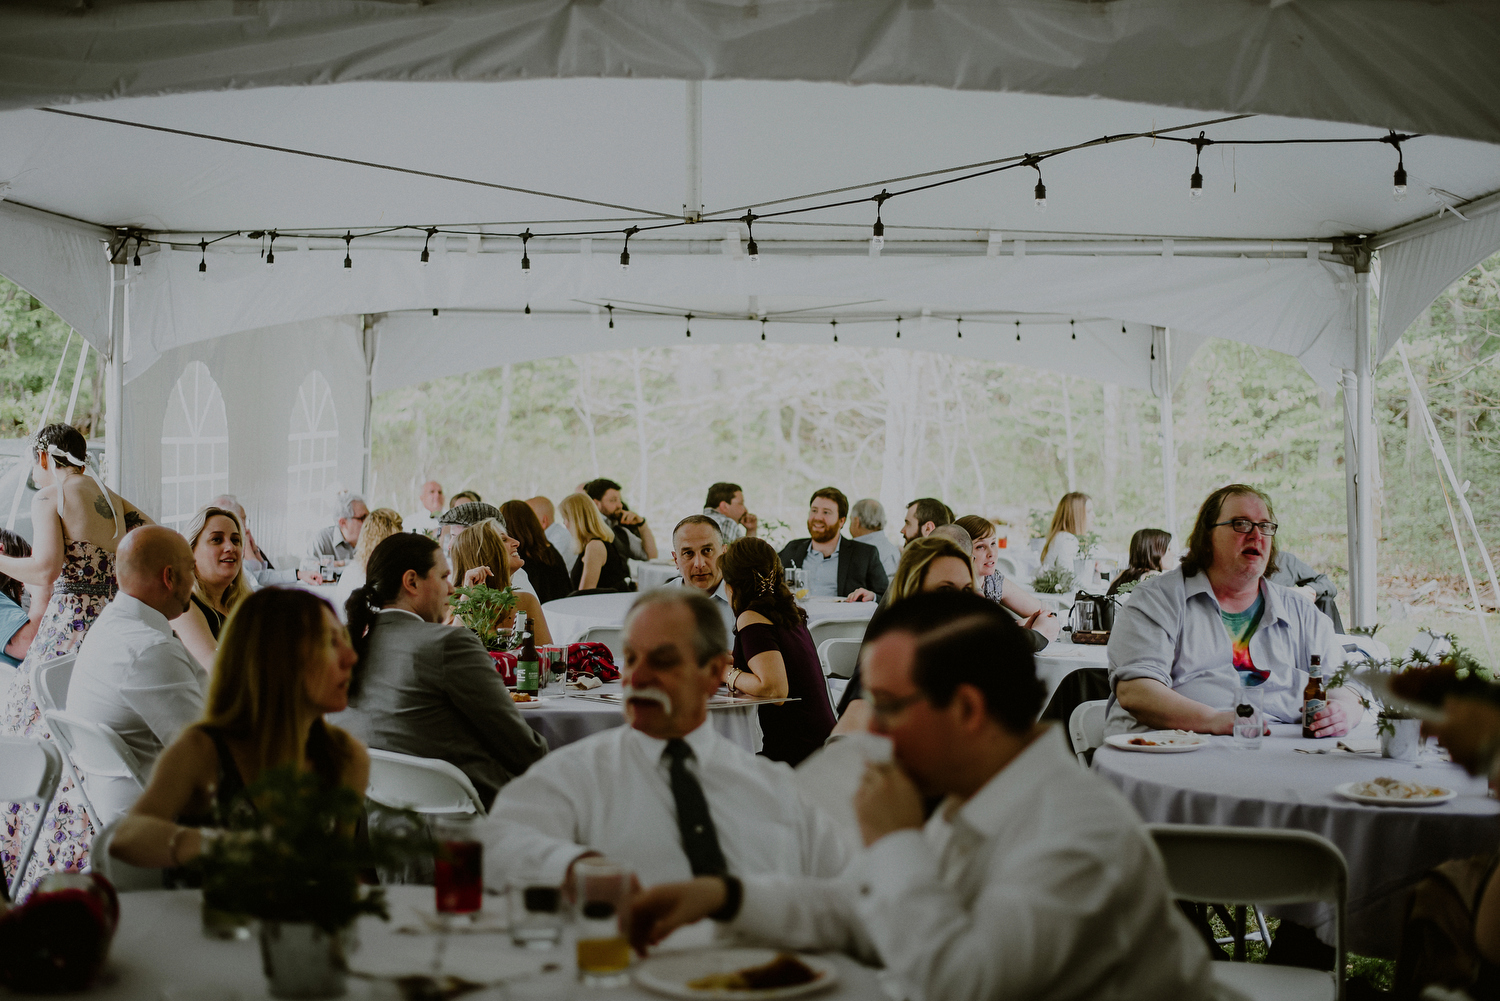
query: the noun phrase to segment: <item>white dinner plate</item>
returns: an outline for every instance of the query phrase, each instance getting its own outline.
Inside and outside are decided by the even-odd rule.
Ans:
[[[1450,801],[1458,796],[1455,790],[1444,789],[1442,795],[1413,799],[1406,799],[1366,796],[1354,793],[1351,789],[1360,783],[1350,782],[1336,786],[1334,790],[1336,794],[1352,801],[1364,804],[1387,807],[1414,808],[1430,806]]]
[[[1170,730],[1109,735],[1105,739],[1106,743],[1115,748],[1127,751],[1151,753],[1179,753],[1196,750],[1209,745],[1209,741],[1204,735]],[[1150,745],[1130,743],[1141,738],[1157,742]]]
[[[634,970],[633,977],[639,986],[669,997],[699,1001],[703,999],[779,999],[803,997],[829,989],[838,982],[837,969],[831,962],[816,956],[798,954],[799,959],[820,975],[816,980],[795,986],[757,990],[697,989],[688,986],[688,982],[717,973],[726,973],[767,963],[778,955],[777,950],[758,948],[712,948],[698,950],[660,953],[644,961]]]

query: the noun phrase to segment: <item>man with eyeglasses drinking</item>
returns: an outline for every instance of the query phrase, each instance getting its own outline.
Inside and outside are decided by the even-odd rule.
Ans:
[[[1213,492],[1201,506],[1181,567],[1141,584],[1116,616],[1108,648],[1112,693],[1105,732],[1119,733],[1149,729],[1180,729],[1213,734],[1232,733],[1234,704],[1240,683],[1260,687],[1267,722],[1302,723],[1303,694],[1311,656],[1318,653],[1329,674],[1343,659],[1330,620],[1290,590],[1265,579],[1277,567],[1276,524],[1269,496],[1250,486],[1232,483]],[[1316,714],[1313,727],[1317,737],[1342,737],[1356,725],[1363,713],[1356,693],[1344,687],[1328,689],[1326,706]]]

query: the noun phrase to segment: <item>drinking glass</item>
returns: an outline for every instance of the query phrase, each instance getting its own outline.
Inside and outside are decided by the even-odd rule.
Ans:
[[[1233,731],[1233,743],[1236,748],[1249,750],[1258,749],[1261,745],[1264,727],[1264,717],[1262,709],[1262,694],[1259,679],[1252,685],[1246,683],[1245,676],[1241,675],[1234,707],[1235,717]]]
[[[474,819],[450,818],[434,823],[434,834],[437,845],[434,870],[437,911],[441,914],[471,914],[481,909],[483,888],[482,865],[482,844],[477,836]]]
[[[577,862],[574,867],[577,930],[576,955],[580,981],[586,986],[609,988],[626,986],[629,982],[630,948],[628,938],[628,918],[633,874],[629,868],[598,858],[587,858]]]
[[[557,944],[561,936],[563,919],[561,890],[556,886],[534,882],[511,884],[509,892],[510,933],[513,944],[519,947],[535,949],[551,948]]]

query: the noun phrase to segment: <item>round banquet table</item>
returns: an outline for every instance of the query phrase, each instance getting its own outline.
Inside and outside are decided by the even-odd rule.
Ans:
[[[1107,645],[1073,644],[1070,633],[1065,631],[1034,656],[1038,677],[1046,684],[1048,702],[1064,678],[1078,670],[1091,669],[1108,670]]]
[[[1146,822],[1300,829],[1318,833],[1340,847],[1350,870],[1346,941],[1350,952],[1393,958],[1399,945],[1406,891],[1432,867],[1446,860],[1494,850],[1500,840],[1500,803],[1489,797],[1485,780],[1471,777],[1430,744],[1417,762],[1400,762],[1373,755],[1334,751],[1334,739],[1303,739],[1297,725],[1274,725],[1258,750],[1234,749],[1231,736],[1210,737],[1210,745],[1194,752],[1167,754],[1129,752],[1106,745],[1096,751],[1092,767],[1120,788]],[[1459,797],[1443,804],[1409,808],[1372,806],[1345,800],[1333,791],[1338,784],[1388,777],[1456,790]],[[1277,908],[1277,913],[1311,927],[1330,945],[1334,940],[1333,911],[1326,904]],[[1348,740],[1368,741],[1375,736],[1372,720],[1365,719]],[[1323,754],[1298,754],[1296,748],[1331,751]]]
[[[105,970],[91,990],[75,996],[93,1001],[258,1001],[269,998],[257,940],[223,941],[204,937],[201,931],[201,894],[193,890],[130,892],[121,895],[121,920]],[[481,919],[470,932],[449,935],[440,971],[492,986],[463,996],[474,1001],[504,1001],[508,999],[626,998],[641,999],[656,997],[633,985],[615,990],[586,990],[576,983],[572,944],[566,933],[558,948],[534,951],[514,948],[505,929],[506,905],[503,897],[486,894]],[[391,921],[362,917],[355,928],[359,944],[350,956],[349,1001],[397,1001],[401,997],[390,977],[431,973],[438,936],[433,930],[434,906],[432,887],[387,886]],[[820,997],[832,999],[879,998],[881,989],[875,971],[839,954],[824,957],[837,967],[839,983]]]
[[[530,726],[547,740],[549,749],[555,749],[624,723],[622,707],[614,702],[559,694],[556,688],[548,687],[539,702],[517,703],[517,708]],[[762,750],[762,734],[756,705],[710,708],[709,720],[719,734],[753,753]],[[612,682],[579,695],[618,694],[622,691],[620,682]]]
[[[632,559],[628,561],[631,577],[641,591],[650,590],[663,585],[680,575],[674,563],[669,559],[660,559],[652,561],[643,561]]]
[[[620,627],[631,605],[638,596],[638,592],[585,595],[558,599],[544,604],[543,609],[555,643],[574,643],[592,626]],[[878,606],[876,602],[847,602],[823,598],[811,598],[801,603],[808,616],[808,626],[829,622],[850,622],[869,621]]]

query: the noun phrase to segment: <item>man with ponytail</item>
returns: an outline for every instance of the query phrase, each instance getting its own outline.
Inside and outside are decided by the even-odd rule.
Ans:
[[[437,542],[423,535],[399,532],[380,543],[368,557],[366,583],[352,592],[346,603],[347,624],[359,659],[351,685],[349,709],[329,718],[371,747],[451,762],[469,777],[488,809],[498,790],[547,752],[546,741],[524,721],[480,640],[466,627],[443,625],[452,587],[449,564]]]

